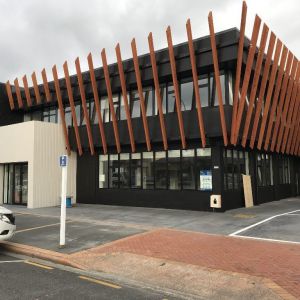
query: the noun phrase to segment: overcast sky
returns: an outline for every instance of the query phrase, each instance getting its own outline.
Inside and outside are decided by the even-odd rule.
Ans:
[[[174,44],[186,41],[185,23],[187,19],[191,19],[193,34],[194,38],[209,34],[207,16],[212,9],[216,32],[233,27],[239,28],[242,4],[241,0],[123,0],[0,0],[0,37],[1,41],[0,52],[0,81],[5,83],[8,79],[12,82],[17,76],[20,80],[25,73],[29,78],[29,85],[32,85],[30,76],[34,70],[37,74],[38,79],[41,83],[41,71],[45,66],[48,76],[48,80],[52,80],[51,68],[55,63],[62,75],[62,65],[66,59],[69,64],[71,74],[75,74],[74,61],[78,55],[81,60],[82,70],[87,70],[86,56],[92,51],[95,67],[101,66],[100,53],[102,48],[106,48],[109,63],[116,62],[114,46],[120,42],[123,59],[131,57],[130,43],[132,38],[136,38],[138,54],[148,53],[147,35],[152,30],[156,50],[167,46],[165,30],[169,24],[171,26]],[[246,30],[246,35],[250,38],[255,14],[259,15],[296,56],[300,57],[300,40],[299,36],[300,24],[300,2],[296,0],[249,0]]]

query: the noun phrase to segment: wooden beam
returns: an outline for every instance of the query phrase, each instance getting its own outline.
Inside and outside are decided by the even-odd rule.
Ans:
[[[172,38],[171,29],[169,25],[166,31],[168,46],[170,63],[171,67],[172,77],[175,96],[176,109],[179,126],[180,135],[182,147],[184,150],[186,147],[186,140],[184,131],[184,127],[181,108],[181,103],[180,94],[177,76],[176,65],[175,57],[174,52]]]
[[[6,84],[6,89],[9,101],[11,111],[12,110],[16,107],[14,105],[14,101],[12,93],[11,86],[9,81],[7,81]]]
[[[274,49],[276,38],[275,34],[272,31],[271,34],[268,47],[267,54],[264,67],[260,88],[258,99],[256,105],[254,121],[252,129],[251,137],[250,142],[250,148],[253,149],[256,137],[258,126],[259,121],[261,116],[261,112],[264,101],[264,98],[266,86],[269,78],[269,74],[270,68],[272,61],[272,57]]]
[[[46,102],[50,102],[51,101],[51,97],[48,83],[46,72],[45,68],[44,68],[41,73],[42,75],[44,89],[46,100]]]
[[[246,24],[247,8],[246,2],[244,0],[243,2],[241,20],[240,26],[239,41],[238,50],[237,63],[236,72],[235,83],[233,101],[233,111],[232,115],[231,132],[231,144],[234,144],[234,134],[235,130],[238,107],[239,97],[240,88],[241,74],[243,57],[244,45],[245,28]]]
[[[98,120],[99,129],[101,138],[102,146],[104,154],[108,153],[107,152],[107,144],[105,134],[102,117],[101,114],[101,110],[98,92],[96,80],[94,70],[93,62],[92,58],[92,54],[90,53],[87,58],[89,67],[89,71],[91,80],[94,98],[95,102],[96,112]]]
[[[147,148],[148,151],[151,151],[151,148],[150,135],[147,120],[146,107],[145,102],[142,85],[141,77],[138,59],[137,50],[135,39],[133,39],[131,43],[131,46],[133,57],[134,66],[136,79],[138,90],[140,100],[140,104],[144,129],[145,136]]]
[[[277,107],[276,120],[274,128],[272,135],[272,141],[271,146],[270,148],[272,152],[274,151],[276,140],[277,142],[277,136],[280,123],[281,116],[285,98],[286,96],[288,82],[291,69],[292,63],[294,56],[291,52],[289,54],[285,72],[281,88],[279,103]]]
[[[87,109],[85,92],[83,82],[81,69],[80,65],[80,61],[78,57],[77,57],[75,61],[76,73],[77,71],[77,76],[81,98],[82,105],[84,116],[86,122],[86,126],[89,144],[91,155],[93,155],[95,154],[93,138],[91,128],[90,122],[89,113]]]
[[[288,154],[292,154],[292,152],[294,144],[294,138],[296,130],[299,125],[297,125],[299,121],[300,105],[299,96],[300,98],[300,83],[298,83],[296,101],[295,108],[293,111],[292,121],[291,128],[289,135],[287,147],[287,152]]]
[[[80,136],[78,128],[78,125],[76,113],[74,102],[73,94],[71,85],[68,67],[67,61],[66,60],[63,66],[65,77],[67,90],[71,111],[73,122],[73,124],[75,135],[77,146],[78,152],[80,156],[81,156],[83,152],[81,143]]]
[[[35,95],[36,100],[36,104],[40,104],[41,103],[41,99],[39,90],[37,82],[37,80],[35,72],[33,72],[31,76],[33,84]]]
[[[101,53],[102,62],[103,64],[103,68],[106,86],[109,103],[110,109],[110,113],[112,117],[113,127],[116,145],[117,151],[119,154],[121,151],[121,149],[119,135],[117,121],[114,106],[112,96],[112,92],[111,88],[110,77],[107,62],[106,53],[104,48]]]
[[[150,53],[150,56],[152,68],[153,77],[155,89],[156,99],[158,107],[158,109],[160,124],[162,136],[164,148],[164,151],[168,149],[167,137],[163,114],[162,103],[160,92],[160,88],[158,76],[156,60],[155,55],[152,33],[150,32],[148,36],[148,41]]]
[[[16,91],[18,106],[18,108],[23,108],[23,102],[20,89],[18,79],[17,77],[14,81],[14,83]]]
[[[218,98],[221,123],[223,138],[224,145],[226,146],[228,145],[228,141],[226,123],[225,115],[224,111],[223,102],[222,92],[219,74],[219,69],[217,51],[216,45],[214,28],[212,12],[210,12],[208,16],[208,20],[210,33],[210,37],[212,52],[213,61],[214,69],[214,73],[216,85],[216,90]]]
[[[25,91],[26,100],[28,108],[29,107],[31,107],[32,106],[32,102],[29,89],[28,85],[27,76],[25,75],[24,74],[23,78],[22,78]]]
[[[68,137],[68,132],[66,124],[65,117],[64,108],[61,95],[60,87],[59,83],[57,69],[55,64],[52,69],[56,93],[58,104],[60,114],[62,125],[64,135],[65,139],[66,148],[68,156],[70,156],[71,152],[71,150]]]
[[[126,115],[128,131],[129,132],[129,136],[131,147],[131,151],[134,152],[136,151],[134,136],[132,126],[132,124],[130,112],[128,101],[127,92],[124,73],[122,60],[120,47],[119,43],[115,48],[117,59],[118,68],[121,85],[122,92],[122,96]],[[141,96],[140,99],[141,101]]]
[[[244,111],[244,108],[246,100],[247,92],[249,84],[251,73],[254,58],[256,49],[256,45],[258,37],[260,27],[261,23],[261,19],[256,15],[253,27],[252,35],[249,47],[248,55],[246,65],[242,86],[240,99],[238,107],[237,115],[235,124],[233,142],[232,144],[236,145],[239,134],[242,116]]]
[[[299,138],[300,126],[300,106],[299,106],[297,115],[295,128],[294,133],[292,139],[292,144],[290,152],[290,154],[297,155],[297,153],[296,151],[298,148],[300,140]],[[300,90],[300,87],[299,88]]]
[[[284,132],[283,139],[281,147],[281,152],[284,153],[286,149],[288,137],[292,124],[292,118],[294,114],[293,112],[296,111],[296,106],[295,108],[297,92],[299,84],[300,72],[300,62],[298,62],[298,65],[297,72],[295,80],[293,84],[292,94],[290,104],[288,107],[287,113],[286,116],[286,126]]]
[[[264,150],[268,152],[269,144],[273,127],[273,123],[275,122],[275,115],[279,98],[279,96],[281,89],[282,81],[284,73],[284,70],[286,63],[288,53],[288,49],[285,45],[282,52],[280,64],[276,81],[275,86],[276,86],[274,94],[272,98],[272,105],[271,110],[269,115],[269,119],[268,123],[266,136],[264,142]]]
[[[193,79],[194,88],[196,104],[197,113],[199,129],[201,138],[202,146],[204,149],[206,145],[206,143],[205,131],[203,119],[201,102],[199,89],[198,78],[196,61],[194,48],[193,41],[190,19],[188,19],[186,24],[186,28],[188,40],[189,52],[191,63]]]
[[[295,57],[294,62],[292,68],[292,70],[288,85],[287,94],[285,101],[280,124],[278,139],[277,138],[276,152],[280,152],[280,148],[281,148],[284,130],[287,124],[287,115],[288,109],[290,105],[291,95],[292,97],[292,91],[295,80],[297,80],[297,78],[295,78],[298,64],[298,61]]]
[[[245,147],[248,136],[252,115],[254,109],[257,91],[259,80],[260,78],[263,59],[265,55],[265,48],[267,40],[269,30],[268,25],[264,24],[260,42],[260,44],[256,61],[255,70],[250,94],[249,103],[244,126],[242,140],[242,146]]]

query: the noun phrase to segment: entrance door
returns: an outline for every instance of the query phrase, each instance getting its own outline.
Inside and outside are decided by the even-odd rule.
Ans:
[[[4,167],[4,190],[3,188],[4,194],[4,204],[27,204],[28,192],[28,163],[19,163],[17,164],[5,164]]]

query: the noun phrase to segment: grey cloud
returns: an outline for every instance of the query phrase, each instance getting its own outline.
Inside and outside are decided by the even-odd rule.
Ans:
[[[75,72],[74,61],[77,56],[81,58],[82,70],[87,70],[86,56],[90,51],[93,55],[95,67],[101,66],[100,52],[105,46],[109,63],[116,62],[114,48],[118,41],[121,46],[123,59],[129,58],[131,54],[130,43],[132,38],[136,37],[139,55],[148,51],[147,34],[152,30],[156,49],[166,46],[165,28],[171,24],[174,44],[181,42],[186,40],[185,25],[187,18],[191,18],[194,38],[208,34],[207,16],[209,11],[213,10],[216,32],[234,26],[239,27],[242,1],[236,0],[221,1],[217,0],[207,1],[187,0],[183,1],[169,0],[100,0],[90,0],[86,1],[74,0],[66,0],[62,1],[54,0],[28,0],[24,1],[12,0],[8,1],[0,0],[0,18],[1,22],[0,31],[1,42],[0,53],[1,58],[0,81],[12,80],[16,77],[20,78],[26,73],[29,77],[33,71],[37,71],[39,82],[41,79],[40,72],[45,66],[50,80],[52,79],[51,70],[52,66],[56,64],[61,75],[63,61],[68,60],[71,75]],[[300,44],[297,38],[297,30],[300,24],[298,17],[300,11],[298,1],[294,0],[286,1],[262,1],[254,0],[248,2],[247,36],[251,34],[253,18],[256,12],[267,21],[271,29],[297,54]]]

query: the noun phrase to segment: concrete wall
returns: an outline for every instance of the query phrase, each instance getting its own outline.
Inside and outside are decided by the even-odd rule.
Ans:
[[[59,205],[60,201],[59,199],[61,187],[61,170],[59,166],[59,156],[66,153],[64,139],[61,125],[57,124],[34,121],[0,127],[0,138],[1,142],[0,153],[0,164],[6,163],[23,162],[28,162],[28,208],[34,208]],[[72,153],[69,158],[68,175],[68,185],[67,194],[73,196],[74,202],[76,201],[76,174],[77,162],[76,153]],[[0,183],[2,186],[3,178],[3,172],[0,172]],[[0,195],[0,204],[3,200],[3,192]]]

